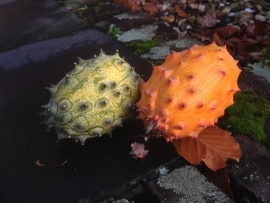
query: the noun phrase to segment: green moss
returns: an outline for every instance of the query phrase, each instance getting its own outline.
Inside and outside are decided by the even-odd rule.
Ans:
[[[165,62],[162,60],[157,60],[145,59],[146,61],[147,62],[151,64],[152,66],[152,64],[158,66],[162,64],[163,63]]]
[[[155,39],[151,39],[153,40],[149,40],[145,42],[141,42],[133,41],[125,45],[125,46],[133,51],[134,51],[135,54],[140,54],[144,53],[149,50],[153,47],[154,47],[160,44],[161,42],[162,44],[162,41]]]
[[[80,18],[84,20],[88,20],[87,19],[86,15],[85,17],[82,11],[72,10],[72,12],[78,16]]]
[[[230,131],[236,134],[243,134],[247,135],[257,142],[261,144],[267,145],[267,141],[266,136],[263,130],[266,118],[270,115],[270,106],[267,101],[263,98],[258,96],[253,90],[247,90],[237,93],[234,97],[234,104],[225,110],[225,117],[224,126]]]
[[[115,39],[120,35],[124,33],[119,29],[121,28],[116,27],[116,25],[115,24],[111,24],[109,30],[108,29],[107,35]]]

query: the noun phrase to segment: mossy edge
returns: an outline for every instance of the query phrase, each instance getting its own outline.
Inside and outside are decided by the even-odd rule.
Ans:
[[[234,104],[225,110],[225,120],[222,125],[230,131],[235,134],[243,134],[248,136],[258,143],[269,146],[266,135],[264,131],[264,125],[267,118],[270,114],[270,106],[268,102],[263,97],[258,96],[253,90],[249,89],[238,93],[234,96]]]

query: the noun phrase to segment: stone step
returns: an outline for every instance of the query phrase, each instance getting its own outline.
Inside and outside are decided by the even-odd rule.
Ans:
[[[270,202],[270,153],[266,148],[261,146],[246,136],[242,135],[238,135],[234,137],[238,143],[239,142],[242,152],[242,156],[239,162],[230,162],[226,168],[227,171],[230,177],[232,190],[237,191],[234,195],[237,202]]]
[[[162,22],[158,22],[152,17],[140,11],[134,13],[130,12],[117,15],[96,23],[95,26],[106,33],[112,23],[121,30],[126,31],[115,39],[125,45],[134,42],[141,43],[155,39],[164,40],[159,44],[151,48],[144,53],[139,54],[141,58],[149,61],[162,63],[166,55],[173,51],[181,51],[190,47],[194,44],[203,45],[201,42],[193,38],[179,36],[177,31],[167,24]],[[237,140],[240,144],[243,154],[239,162],[230,162],[226,168],[230,176],[232,188],[234,192],[234,197],[237,202],[270,202],[270,172],[269,170],[270,156],[269,152],[245,136],[236,136]],[[157,177],[151,180],[144,179],[144,183],[139,185],[133,191],[145,191],[137,194],[143,195],[147,191],[154,194],[154,198],[161,202],[192,202],[196,201],[201,202],[232,202],[234,201],[226,198],[222,192],[206,180],[194,167],[188,166],[183,166],[172,171],[166,176]],[[194,187],[198,184],[206,186],[199,188],[190,187],[193,177],[197,177],[196,183]],[[172,178],[176,175],[181,178],[181,185]],[[131,194],[124,196],[128,199]]]
[[[94,24],[97,28],[107,33],[110,28],[110,25],[113,24],[122,31],[127,31],[136,28],[140,27],[140,26],[149,24],[155,22],[155,18],[141,11],[132,12],[128,10],[128,12],[122,12],[109,18],[107,18]]]
[[[156,195],[160,202],[165,203],[177,202],[181,203],[190,202],[197,202],[220,203],[233,203],[233,201],[222,192],[215,186],[211,183],[193,166],[188,165],[178,168],[174,169],[174,170],[166,175],[161,176],[158,178],[151,181],[147,184],[150,190]]]

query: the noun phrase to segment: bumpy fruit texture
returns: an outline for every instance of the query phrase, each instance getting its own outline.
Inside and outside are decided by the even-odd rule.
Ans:
[[[133,105],[139,100],[140,92],[139,94],[140,78],[129,64],[119,57],[118,52],[111,56],[105,54],[101,51],[99,56],[89,60],[85,60],[79,59],[79,63],[75,65],[74,70],[69,73],[56,85],[48,88],[52,95],[48,104],[42,107],[47,109],[42,113],[47,116],[46,123],[49,128],[54,128],[57,132],[58,139],[67,138],[73,138],[78,141],[79,139],[83,145],[86,139],[107,134],[111,134],[112,130],[117,126],[121,126],[123,121],[131,116]]]
[[[162,135],[169,141],[174,139],[188,137],[188,136],[196,138],[201,130],[209,126],[213,126],[217,121],[220,116],[224,115],[224,110],[229,106],[233,104],[233,96],[236,92],[240,91],[237,82],[238,77],[241,72],[237,65],[237,63],[227,51],[225,47],[219,47],[214,42],[207,46],[202,46],[194,45],[189,49],[178,53],[174,52],[166,56],[165,62],[159,66],[153,66],[153,71],[151,77],[146,83],[142,84],[140,89],[141,93],[141,100],[136,104],[140,113],[138,118],[143,120],[148,133],[151,132]]]

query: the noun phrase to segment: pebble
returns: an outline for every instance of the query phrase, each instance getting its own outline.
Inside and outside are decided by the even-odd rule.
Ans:
[[[222,8],[226,6],[222,3],[219,3],[219,6],[217,7],[221,8],[222,6]]]
[[[232,22],[232,18],[229,16],[223,15],[225,16],[221,16],[223,17],[221,18],[219,23],[217,23],[217,26],[220,27],[224,26]]]
[[[266,17],[258,14],[256,15],[255,16],[255,20],[260,21],[265,21],[266,19]]]
[[[251,13],[255,12],[256,11],[249,8],[247,8],[243,11]]]
[[[206,10],[206,6],[202,4],[201,3],[198,7],[198,9],[200,12],[204,12]]]
[[[189,24],[187,25],[186,26],[187,31],[188,30],[192,28]]]
[[[167,16],[161,16],[160,18],[161,20],[169,23],[173,23],[175,20],[175,19],[174,15],[169,15]]]
[[[180,33],[180,31],[178,27],[173,27],[174,30],[178,33]]]
[[[263,9],[263,7],[262,6],[257,4],[256,6],[255,6],[258,11],[262,11]]]
[[[192,3],[188,5],[190,6],[189,7],[193,9],[198,9],[198,6],[200,5]]]
[[[229,14],[231,10],[231,8],[227,6],[223,8],[221,12],[224,14]]]
[[[265,16],[267,20],[270,19],[270,11],[267,11]]]

